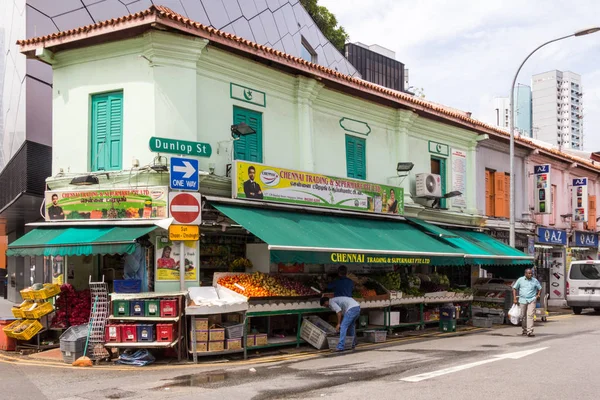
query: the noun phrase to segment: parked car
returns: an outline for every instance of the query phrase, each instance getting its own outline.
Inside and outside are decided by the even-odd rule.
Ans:
[[[600,312],[600,260],[589,260],[585,261],[575,261],[571,263],[566,283],[566,295],[567,305],[572,308],[574,314],[580,315],[584,308],[593,308],[595,311]]]

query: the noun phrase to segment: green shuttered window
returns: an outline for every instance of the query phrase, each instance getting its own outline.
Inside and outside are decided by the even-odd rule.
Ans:
[[[256,131],[256,134],[241,136],[239,140],[234,141],[234,156],[236,160],[241,160],[262,163],[263,158],[262,149],[263,145],[262,140],[262,113],[234,106],[233,111],[233,124],[238,124],[244,122]]]
[[[107,170],[122,170],[123,128],[123,92],[114,92],[102,94],[92,96],[91,115],[91,138],[92,142],[91,151],[91,171]]]
[[[346,135],[346,153],[347,175],[349,178],[362,179],[366,179],[366,143],[365,139],[349,135]]]

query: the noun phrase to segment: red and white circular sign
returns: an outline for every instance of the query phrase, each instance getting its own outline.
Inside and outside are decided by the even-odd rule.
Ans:
[[[201,197],[200,193],[176,192],[169,192],[169,212],[171,217],[174,218],[174,224],[191,224],[193,225],[201,223]]]

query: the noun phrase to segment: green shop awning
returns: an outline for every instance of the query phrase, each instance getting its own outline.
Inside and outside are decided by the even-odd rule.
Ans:
[[[533,261],[533,257],[527,255],[483,233],[473,231],[452,229],[448,230],[416,218],[408,218],[410,222],[420,227],[431,235],[438,237],[448,243],[465,253],[466,262],[470,264],[477,264],[485,266],[501,265],[505,266],[518,265],[530,265]]]
[[[410,224],[403,221],[367,219],[328,214],[317,214],[269,209],[263,209],[226,204],[213,203],[214,207],[269,245],[272,262],[290,262],[324,264],[385,264],[464,265],[464,252],[423,232]]]
[[[37,228],[10,244],[6,253],[7,256],[63,256],[109,254],[131,254],[135,249],[135,240],[144,235],[154,230],[157,226],[125,226],[83,227],[49,227]]]

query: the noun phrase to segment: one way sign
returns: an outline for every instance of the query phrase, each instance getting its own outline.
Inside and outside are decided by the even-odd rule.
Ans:
[[[199,187],[199,165],[198,160],[194,159],[175,157],[171,157],[170,170],[170,188],[174,190],[181,190],[198,191]]]

